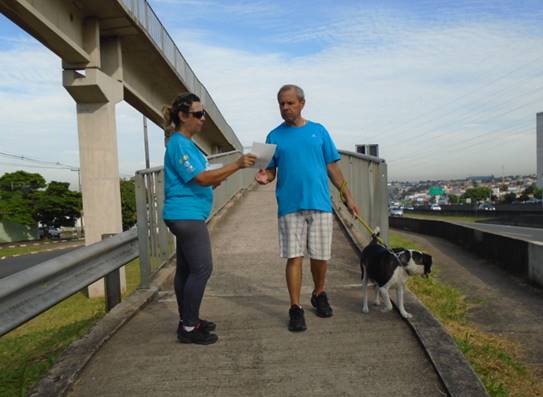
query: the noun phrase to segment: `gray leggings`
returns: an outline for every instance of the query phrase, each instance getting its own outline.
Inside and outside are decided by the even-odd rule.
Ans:
[[[176,237],[176,246],[177,264],[174,285],[180,317],[183,321],[183,326],[195,326],[199,320],[199,311],[206,285],[213,269],[211,247],[209,235],[206,223],[204,221],[192,220],[179,220],[175,221],[164,221],[170,230]]]

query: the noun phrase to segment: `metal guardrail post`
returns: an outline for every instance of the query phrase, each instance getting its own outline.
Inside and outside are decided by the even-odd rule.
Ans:
[[[120,270],[116,269],[110,273],[106,275],[104,279],[105,291],[105,297],[106,311],[108,312],[114,307],[121,302],[121,289]],[[102,240],[113,236],[116,234],[102,234]]]
[[[141,288],[148,288],[150,281],[150,262],[148,246],[149,242],[148,214],[147,201],[147,193],[145,183],[145,176],[137,173],[135,176],[136,194],[137,220],[137,229],[139,246],[140,260],[140,266]]]

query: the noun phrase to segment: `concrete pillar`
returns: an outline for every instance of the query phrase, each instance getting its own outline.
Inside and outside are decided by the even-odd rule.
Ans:
[[[543,112],[539,112],[541,113],[537,113],[537,125],[536,129],[537,139],[536,137],[537,142],[536,146],[537,148],[536,157],[537,161],[537,186],[543,189]]]
[[[123,75],[119,70],[122,65],[117,43],[110,41],[102,54],[99,36],[99,25],[95,18],[89,18],[85,27],[85,49],[93,56],[90,64],[82,71],[65,69],[63,73],[63,85],[76,102],[80,157],[81,183],[85,229],[85,244],[89,245],[102,240],[102,235],[122,232],[122,216],[120,194],[115,105],[123,99],[123,86],[118,77]],[[100,280],[89,287],[89,297],[104,296],[104,282]],[[99,69],[105,63],[109,72],[115,70],[115,79]],[[121,274],[121,288],[125,289],[125,281],[124,268]]]

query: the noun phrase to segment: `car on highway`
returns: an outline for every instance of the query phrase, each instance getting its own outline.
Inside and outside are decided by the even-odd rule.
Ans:
[[[53,227],[49,227],[46,232],[46,235],[51,239],[59,239],[61,235],[60,229]]]
[[[389,210],[389,216],[398,217],[403,216],[403,209],[400,207],[390,207]]]
[[[486,204],[481,204],[478,206],[478,210],[489,211],[495,211],[496,209],[492,204],[484,203]]]
[[[441,209],[442,209],[440,205],[436,204],[432,204],[430,208],[433,211],[441,211]]]

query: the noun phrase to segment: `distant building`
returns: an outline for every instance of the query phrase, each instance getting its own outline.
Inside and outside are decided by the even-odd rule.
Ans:
[[[536,145],[537,149],[536,155],[537,169],[537,185],[539,188],[543,188],[543,112],[537,114],[537,127],[536,131],[537,139],[536,137],[537,143]]]

